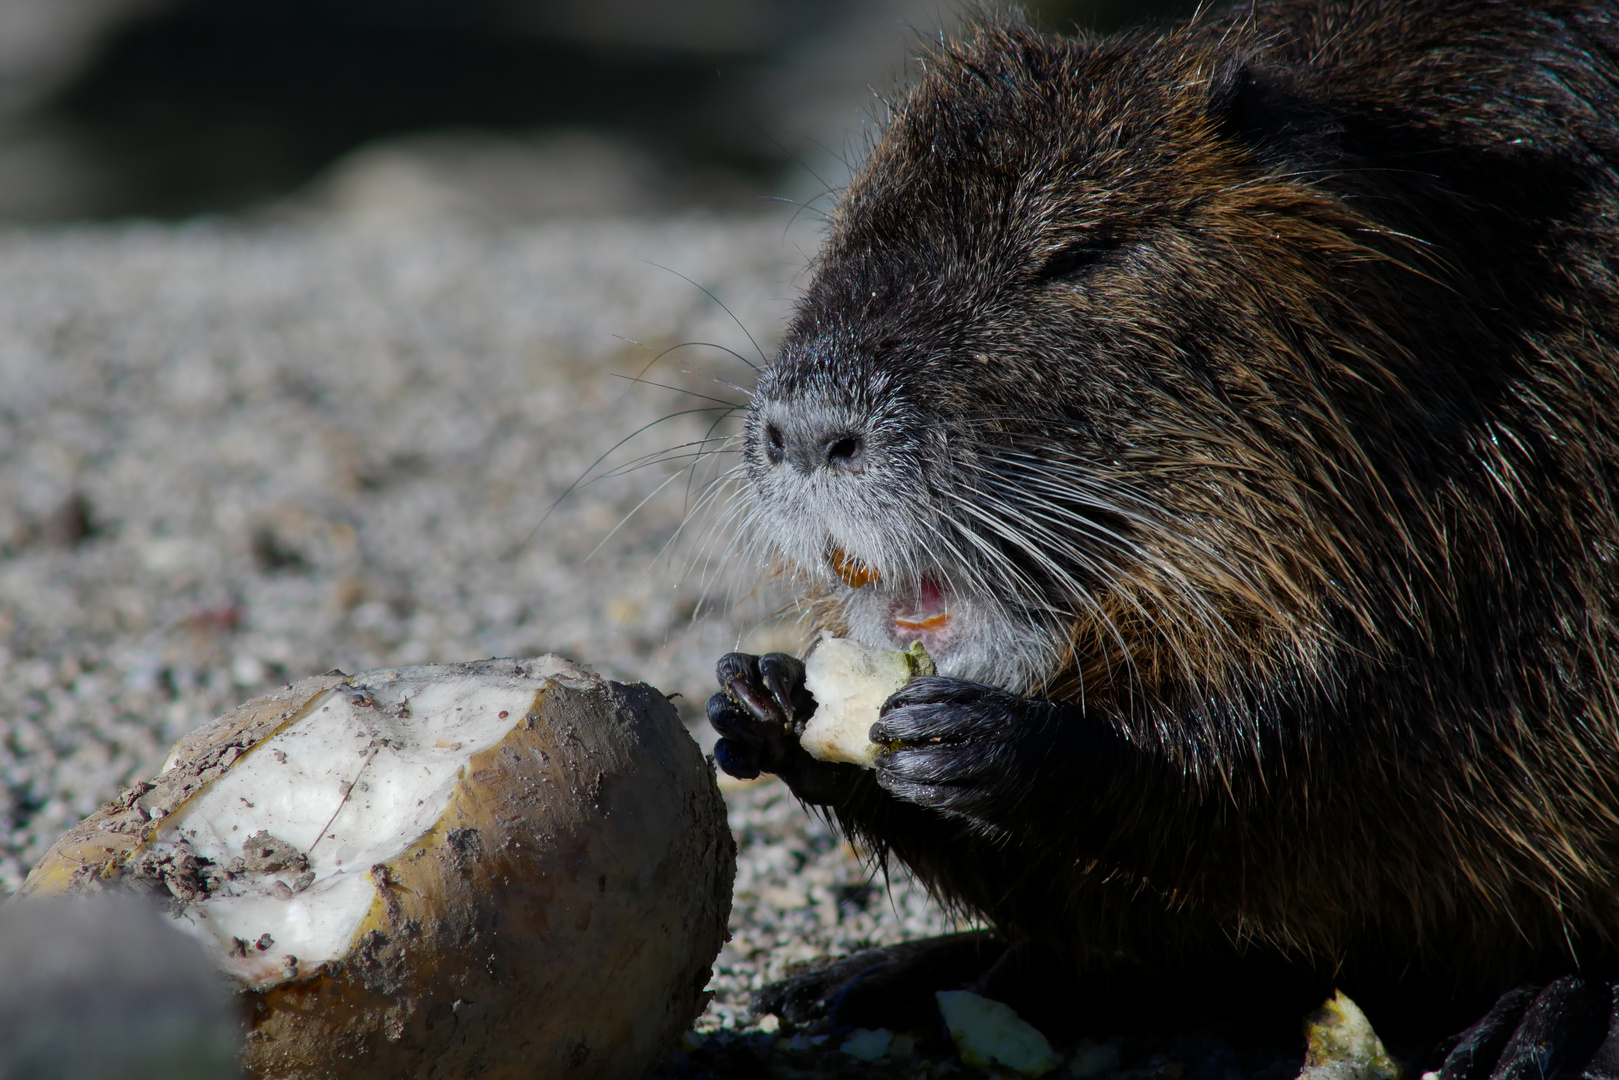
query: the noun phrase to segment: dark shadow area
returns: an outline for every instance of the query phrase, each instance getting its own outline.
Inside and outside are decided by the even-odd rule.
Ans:
[[[87,147],[98,165],[123,180],[91,213],[169,216],[240,208],[295,187],[341,154],[363,143],[408,132],[444,128],[477,128],[520,132],[561,126],[607,129],[642,145],[659,157],[716,164],[761,180],[783,164],[750,126],[745,102],[727,101],[719,62],[736,69],[760,62],[759,56],[591,44],[521,33],[462,19],[345,18],[345,6],[308,0],[281,4],[197,4],[129,28],[110,41],[99,61],[49,105],[41,116]]]
[[[1131,25],[1175,18],[1189,18],[1201,8],[1225,7],[1225,4],[1212,5],[1191,0],[1040,0],[1027,6],[1037,24],[1044,29],[1059,32],[1070,32],[1076,28],[1096,33],[1109,33]]]
[[[78,30],[86,56],[28,108],[0,120],[0,219],[44,220],[138,215],[165,218],[240,210],[285,196],[355,147],[401,135],[450,130],[527,136],[550,131],[591,131],[632,147],[671,178],[721,174],[729,179],[704,200],[691,182],[671,200],[728,207],[777,188],[808,147],[840,145],[875,91],[887,91],[922,35],[955,12],[911,0],[702,0],[671,7],[646,0],[394,0],[183,0],[153,7],[140,0],[106,5],[105,25]],[[1029,6],[1040,25],[1059,30],[1080,26],[1101,29],[1192,6],[1160,0],[1039,0]]]

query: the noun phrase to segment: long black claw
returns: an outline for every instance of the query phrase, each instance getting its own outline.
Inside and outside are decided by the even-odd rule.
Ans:
[[[770,696],[767,688],[759,686],[760,678],[757,658],[747,654],[733,652],[723,655],[716,665],[716,677],[725,694],[744,708],[757,720],[769,723],[784,723],[785,717],[782,709]]]
[[[795,731],[801,732],[805,721],[813,711],[815,703],[804,687],[805,665],[796,658],[780,653],[769,653],[758,658],[759,672],[776,703],[780,705],[787,722],[793,725]]]
[[[785,712],[775,699],[770,696],[768,690],[756,686],[749,680],[737,678],[724,687],[730,696],[746,708],[755,718],[764,723],[786,725],[787,720]]]

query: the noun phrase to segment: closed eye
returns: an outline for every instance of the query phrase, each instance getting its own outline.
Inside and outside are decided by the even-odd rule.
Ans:
[[[1088,269],[1111,250],[1110,246],[1090,242],[1083,245],[1068,245],[1048,254],[1036,273],[1039,280],[1048,281],[1071,278]]]

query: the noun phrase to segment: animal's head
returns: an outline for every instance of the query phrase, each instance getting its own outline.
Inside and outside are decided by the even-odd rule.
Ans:
[[[1374,616],[1407,587],[1398,557],[1410,541],[1385,478],[1421,415],[1409,407],[1411,378],[1424,379],[1408,346],[1412,310],[1441,293],[1403,235],[1365,215],[1345,192],[1340,122],[1249,28],[1201,26],[1101,40],[1068,39],[1000,24],[930,56],[838,207],[821,257],[776,361],[759,379],[744,435],[753,529],[800,578],[836,603],[844,630],[873,644],[923,640],[945,673],[1031,691],[1076,674],[1088,695],[1249,693],[1257,679],[1313,677],[1324,646],[1349,631],[1375,642],[1384,629]]]

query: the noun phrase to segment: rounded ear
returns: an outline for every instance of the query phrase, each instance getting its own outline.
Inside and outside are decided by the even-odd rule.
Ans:
[[[1286,70],[1261,65],[1247,57],[1234,57],[1216,69],[1210,80],[1207,113],[1227,137],[1248,147],[1267,165],[1299,167],[1321,167],[1338,158],[1340,127],[1330,108],[1308,96]]]

